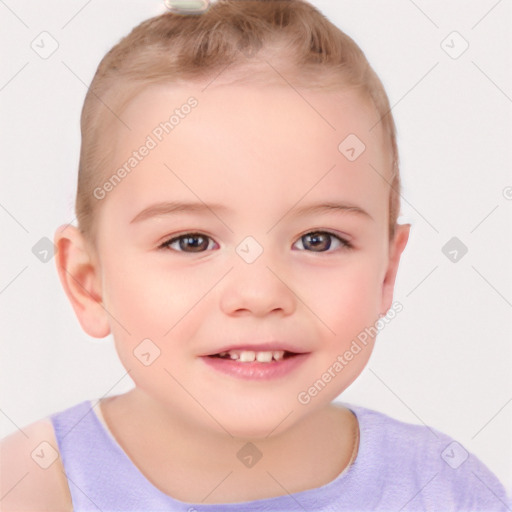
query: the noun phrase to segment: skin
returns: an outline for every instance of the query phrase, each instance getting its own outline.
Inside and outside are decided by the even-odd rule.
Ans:
[[[391,307],[396,273],[411,226],[399,225],[392,241],[388,236],[388,200],[389,158],[380,125],[369,131],[380,117],[372,105],[352,91],[298,91],[287,86],[245,87],[219,82],[205,89],[191,85],[149,87],[132,101],[120,116],[131,129],[120,128],[111,136],[115,149],[112,171],[122,165],[154,129],[192,95],[200,103],[126,178],[102,199],[98,209],[96,251],[72,225],[56,231],[58,274],[84,331],[99,338],[112,334],[119,357],[136,385],[133,391],[103,400],[100,406],[111,432],[139,469],[155,486],[179,500],[192,503],[223,503],[258,499],[315,488],[330,482],[346,467],[356,446],[357,421],[351,412],[331,402],[363,371],[373,348],[374,339],[308,404],[299,403],[297,395],[311,386],[349,348],[352,341]],[[304,363],[287,376],[266,382],[236,379],[209,368],[200,357],[231,343],[269,340],[284,340],[310,353]],[[184,201],[222,204],[230,210],[155,216],[139,222],[130,222],[140,211],[160,201]],[[178,241],[170,248],[158,248],[166,240],[191,232],[203,234],[209,241],[204,252],[179,252]],[[297,216],[292,209],[327,202],[342,202],[362,208],[368,215],[346,211],[333,211]],[[349,133],[356,134],[366,145],[365,151],[352,163],[337,148]],[[249,265],[234,250],[249,235],[264,249],[262,255]],[[249,441],[253,442],[264,456],[252,469],[242,465],[235,454]],[[147,367],[133,353],[143,339],[153,340],[161,355]],[[324,252],[302,236],[315,231],[329,231],[350,242],[351,249],[335,238],[322,237]],[[69,496],[61,489],[62,503],[69,503]]]

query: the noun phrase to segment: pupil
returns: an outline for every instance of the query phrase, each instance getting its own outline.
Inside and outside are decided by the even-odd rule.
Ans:
[[[185,237],[180,240],[180,247],[182,250],[191,249],[194,251],[198,252],[202,250],[207,248],[208,242],[204,237],[197,235],[199,236],[193,236]],[[199,239],[200,243],[196,243]]]
[[[322,250],[326,250],[330,248],[331,242],[329,236],[323,233],[318,232],[316,233],[308,234],[303,238],[307,238],[307,243],[310,243],[314,248]]]

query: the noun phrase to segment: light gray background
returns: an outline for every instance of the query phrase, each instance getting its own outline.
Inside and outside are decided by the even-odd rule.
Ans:
[[[405,308],[381,333],[368,367],[340,399],[370,407],[407,422],[428,424],[450,435],[475,454],[512,490],[512,414],[511,351],[512,285],[511,214],[512,210],[511,141],[512,87],[510,1],[372,0],[313,0],[314,4],[362,47],[388,91],[398,129],[403,184],[403,220],[412,223],[412,233],[400,268],[395,297]],[[132,386],[114,351],[111,338],[96,340],[83,333],[58,281],[54,259],[43,264],[31,250],[42,237],[52,238],[57,226],[74,220],[73,206],[79,149],[79,116],[87,86],[105,52],[140,21],[164,11],[163,1],[30,1],[0,0],[1,40],[4,56],[0,74],[2,182],[0,193],[1,250],[0,305],[2,318],[1,431],[3,435],[42,417],[86,399],[121,393]],[[440,249],[455,235],[468,247],[468,253],[456,262],[450,261]],[[53,54],[44,60],[30,46],[49,49],[52,43],[45,31],[60,45]],[[451,32],[457,31],[470,46],[459,58],[453,58],[465,43]]]

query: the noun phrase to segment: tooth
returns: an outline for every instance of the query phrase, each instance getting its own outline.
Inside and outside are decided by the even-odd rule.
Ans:
[[[238,359],[242,362],[253,362],[255,359],[255,355],[257,354],[253,351],[243,351],[240,354],[240,358]]]
[[[272,360],[273,353],[269,351],[265,352],[257,352],[256,354],[256,358],[258,362],[271,362]]]
[[[227,357],[235,361],[239,361],[245,363],[257,361],[263,363],[271,363],[273,360],[278,361],[282,360],[284,357],[285,351],[281,350],[277,351],[263,351],[241,350],[234,350],[230,351],[220,352],[218,355],[222,357]]]
[[[273,351],[273,358],[277,361],[283,359],[284,353],[284,351]]]

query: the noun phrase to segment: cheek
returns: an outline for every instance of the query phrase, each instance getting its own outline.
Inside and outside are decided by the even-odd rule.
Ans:
[[[299,271],[295,279],[297,293],[308,307],[338,336],[345,338],[364,328],[369,322],[373,323],[378,315],[381,290],[379,263],[374,256],[355,253],[340,260],[336,265],[316,266],[313,273],[304,268]]]
[[[311,368],[311,386],[319,380],[325,383],[325,393],[323,399],[333,400],[342,392],[358,377],[370,358],[374,344],[374,338],[376,331],[372,329],[378,318],[380,302],[380,281],[379,264],[374,257],[356,255],[350,264],[340,265],[335,270],[331,268],[315,269],[314,279],[309,287],[309,293],[303,295],[304,301],[318,318],[319,332],[323,332],[323,345]]]
[[[126,325],[127,329],[139,336],[152,336],[161,337],[178,322],[205,293],[208,289],[208,279],[192,269],[182,271],[166,266],[164,262],[157,261],[150,265],[145,262],[126,258],[122,261],[113,261],[105,266],[105,286],[104,290],[105,306],[119,321]]]
[[[140,258],[125,256],[122,261],[105,262],[105,306],[111,315],[111,327],[118,355],[125,368],[131,371],[130,376],[140,386],[167,383],[170,377],[166,370],[170,371],[178,378],[185,378],[182,374],[185,360],[193,357],[196,348],[194,342],[205,318],[217,306],[211,301],[212,295],[207,293],[226,270],[222,268],[200,267],[178,268],[174,259],[172,267],[164,257],[159,261],[153,260],[150,266]],[[152,360],[154,353],[158,356],[147,368],[144,364],[148,358]]]
[[[183,341],[191,337],[192,333],[183,331],[184,327],[190,326],[187,314],[205,291],[206,285],[204,278],[202,285],[198,276],[191,272],[179,272],[162,266],[158,264],[148,265],[137,258],[126,256],[122,261],[112,260],[104,262],[104,306],[109,313],[112,332],[119,359],[137,386],[147,391],[163,389],[168,389],[172,382],[169,372],[180,380],[184,378],[180,373],[182,350],[188,346]],[[193,324],[197,329],[197,321]]]

